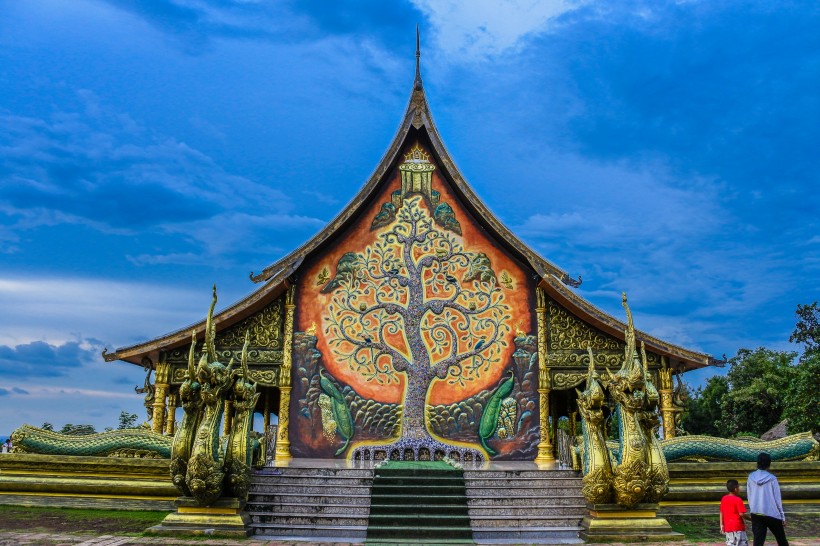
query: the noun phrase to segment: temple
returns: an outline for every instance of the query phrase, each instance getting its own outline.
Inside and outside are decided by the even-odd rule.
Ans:
[[[216,357],[222,362],[238,360],[248,334],[247,372],[260,394],[255,408],[267,432],[277,422],[275,459],[305,458],[388,459],[438,459],[457,454],[461,460],[554,461],[560,418],[576,419],[579,387],[586,383],[588,349],[594,351],[594,366],[600,373],[621,367],[627,342],[627,324],[598,309],[575,293],[580,281],[527,247],[480,201],[454,164],[434,123],[416,59],[416,74],[410,98],[397,132],[373,174],[347,206],[321,232],[282,259],[250,277],[259,288],[214,316]],[[137,364],[156,376],[146,398],[154,432],[173,435],[181,385],[185,382],[193,330],[199,344],[207,338],[205,321],[149,341],[103,353],[105,360]],[[672,375],[715,363],[709,355],[680,347],[637,330],[634,339],[644,343],[649,378],[659,389],[663,436],[674,437],[676,406]]]

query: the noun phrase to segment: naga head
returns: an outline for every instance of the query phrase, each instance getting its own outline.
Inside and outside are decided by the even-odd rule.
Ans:
[[[605,404],[605,394],[602,386],[598,379],[598,375],[595,369],[595,364],[592,349],[587,347],[589,362],[585,391],[581,392],[576,389],[579,411],[583,419],[591,423],[600,422],[603,418],[603,408]]]
[[[627,327],[624,332],[626,347],[621,368],[614,374],[607,370],[609,380],[607,386],[614,400],[630,409],[641,409],[644,403],[645,393],[645,378],[644,367],[636,349],[635,330],[631,311],[628,305],[626,294],[622,294],[622,304],[625,309],[627,317]]]

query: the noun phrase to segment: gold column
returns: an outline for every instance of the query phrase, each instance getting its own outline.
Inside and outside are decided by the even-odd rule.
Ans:
[[[674,415],[676,410],[673,403],[672,370],[666,366],[666,357],[662,357],[662,367],[659,371],[660,389],[659,388],[660,400],[660,409],[663,427],[663,439],[667,439],[675,437],[675,420]]]
[[[549,426],[550,408],[550,386],[549,369],[547,365],[547,334],[546,311],[546,293],[540,288],[536,288],[537,303],[536,308],[539,373],[539,385],[538,389],[539,395],[540,419],[540,440],[537,455],[534,462],[541,463],[546,463],[555,461],[553,444],[551,442]]]
[[[153,404],[152,425],[152,432],[162,435],[165,424],[166,403],[165,399],[168,391],[169,385],[170,365],[168,364],[164,353],[161,353],[160,359],[155,368],[155,396]]]
[[[173,436],[175,432],[175,413],[177,401],[177,394],[175,393],[169,392],[168,397],[168,402],[165,425],[165,435]]]
[[[225,400],[224,405],[223,428],[223,435],[227,437],[230,433],[232,423],[233,413],[233,402],[230,400]]]
[[[295,286],[291,285],[286,293],[284,330],[283,341],[283,362],[279,379],[280,396],[278,432],[275,457],[277,461],[291,459],[289,436],[289,410],[291,386],[292,346],[293,339]]]
[[[263,439],[261,447],[261,461],[267,461],[268,439],[268,432],[270,424],[270,400],[271,388],[267,387],[264,392],[264,402],[263,425]]]

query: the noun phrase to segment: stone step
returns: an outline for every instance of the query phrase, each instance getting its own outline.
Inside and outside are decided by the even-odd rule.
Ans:
[[[570,470],[550,470],[546,471],[542,470],[470,470],[464,469],[464,479],[470,479],[479,478],[484,479],[501,478],[505,479],[512,478],[541,478],[546,477],[552,479],[580,479],[580,473]]]
[[[474,479],[464,480],[467,487],[498,487],[536,489],[564,489],[584,486],[581,480],[566,480],[534,479],[530,480],[526,479],[514,478],[510,480],[497,479],[485,480],[472,478]]]
[[[470,506],[469,511],[470,516],[474,518],[494,517],[501,518],[513,516],[516,517],[529,517],[536,518],[544,516],[562,516],[583,518],[586,513],[585,505],[555,506],[542,506],[484,507],[480,507]]]
[[[389,526],[371,525],[367,530],[367,543],[379,543],[379,541],[385,541],[390,544],[395,543],[396,539],[417,544],[428,542],[425,538],[434,539],[437,544],[439,540],[456,538],[468,540],[472,538],[472,532],[469,526],[439,527],[426,525],[421,522],[410,525],[393,525]]]
[[[465,511],[461,514],[440,514],[428,512],[416,513],[410,513],[370,514],[370,525],[382,526],[386,527],[405,526],[417,523],[427,527],[452,527],[463,526],[470,527],[470,519]]]
[[[464,494],[426,495],[422,497],[412,496],[405,494],[390,494],[374,493],[371,497],[371,504],[392,505],[401,505],[409,503],[414,503],[423,499],[424,503],[433,506],[444,504],[460,503],[464,501]]]
[[[266,468],[254,472],[252,479],[254,481],[285,476],[331,477],[356,477],[363,478],[370,477],[372,478],[374,474],[372,469],[358,469],[318,467],[314,468],[304,467],[282,467],[280,468]]]
[[[346,487],[335,485],[327,485],[316,483],[314,484],[280,484],[272,485],[252,484],[250,490],[250,494],[255,494],[274,495],[280,493],[296,493],[308,495],[318,495],[322,496],[327,495],[346,494],[365,495],[370,492],[370,486],[354,486]]]
[[[432,476],[410,475],[388,475],[386,476],[376,475],[374,480],[380,483],[403,484],[412,485],[423,484],[427,484],[433,481],[437,484],[450,484],[452,483],[463,484],[465,480],[459,476]]]
[[[514,489],[498,487],[481,488],[471,487],[467,487],[466,494],[468,498],[506,498],[513,494],[518,497],[549,499],[563,497],[577,497],[580,488],[556,488],[552,489],[544,488],[520,488]]]
[[[248,504],[255,504],[264,505],[277,503],[311,505],[344,505],[367,506],[370,502],[370,496],[366,494],[359,494],[355,495],[351,494],[315,495],[285,492],[279,492],[275,493],[257,493],[250,495]]]
[[[553,526],[549,527],[532,527],[525,529],[517,527],[497,527],[489,529],[473,529],[473,540],[479,544],[519,544],[523,543],[532,544],[580,544],[584,542],[580,538],[581,526],[568,526],[558,527]]]
[[[521,529],[525,529],[533,527],[570,527],[579,526],[583,516],[577,515],[575,516],[539,516],[535,517],[531,516],[506,516],[499,518],[494,516],[478,517],[470,517],[474,529],[480,529],[500,527],[505,527]]]
[[[335,485],[344,487],[357,486],[369,486],[372,482],[372,477],[319,476],[314,477],[299,475],[294,476],[286,475],[271,477],[264,480],[254,480],[253,484],[276,485],[305,484],[314,484]]]
[[[409,515],[415,516],[422,519],[429,517],[435,517],[439,515],[458,516],[468,517],[468,508],[462,504],[437,504],[433,505],[412,503],[414,504],[383,504],[371,503],[369,514],[372,519],[375,516],[396,515],[400,516]]]
[[[247,511],[260,514],[267,513],[274,517],[278,517],[278,515],[284,513],[309,515],[313,514],[332,515],[346,515],[367,517],[370,507],[366,504],[326,504],[294,503],[272,502],[261,503],[255,500],[247,504]]]
[[[524,497],[518,496],[517,491],[515,496],[496,496],[492,497],[484,496],[472,496],[468,490],[468,505],[471,507],[504,507],[527,506],[540,506],[545,503],[549,506],[574,506],[585,508],[586,502],[582,495],[578,494],[548,497],[547,500],[537,496]]]
[[[385,495],[402,495],[408,497],[422,498],[431,497],[442,495],[459,495],[464,496],[464,487],[455,485],[449,486],[421,485],[415,486],[401,485],[397,486],[389,485],[374,484],[372,490],[372,494]]]
[[[368,519],[366,515],[357,517],[346,514],[320,514],[275,513],[251,511],[247,511],[253,523],[254,527],[258,525],[265,525],[326,526],[367,526]]]
[[[253,526],[255,538],[274,540],[281,537],[318,537],[358,539],[358,541],[363,541],[367,533],[367,525],[348,526],[332,525],[307,525],[268,523],[254,523]]]

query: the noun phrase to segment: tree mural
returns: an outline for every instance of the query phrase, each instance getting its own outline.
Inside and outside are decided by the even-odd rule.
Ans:
[[[448,446],[432,436],[426,418],[426,401],[434,380],[445,381],[457,388],[477,379],[498,363],[507,344],[506,335],[510,330],[510,310],[489,259],[484,253],[466,251],[457,238],[431,216],[423,205],[422,197],[417,195],[404,201],[391,228],[383,232],[375,242],[360,253],[347,252],[339,260],[334,277],[322,289],[323,293],[333,293],[325,318],[325,330],[336,361],[347,366],[368,381],[384,384],[404,381],[400,439],[383,447],[387,449],[422,448],[447,450]]]

